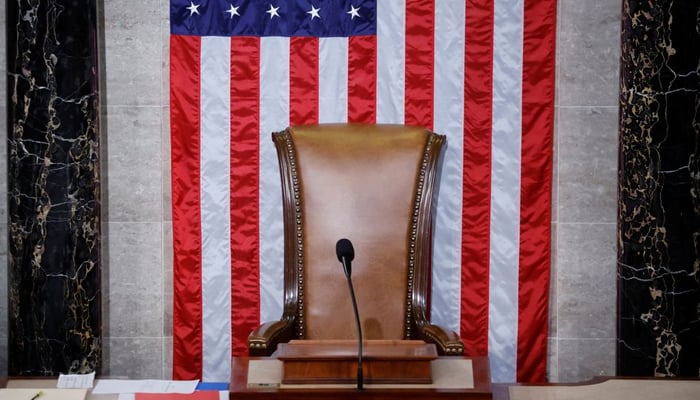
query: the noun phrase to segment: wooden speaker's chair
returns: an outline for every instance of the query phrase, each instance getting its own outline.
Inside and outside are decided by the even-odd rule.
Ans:
[[[354,245],[355,258],[352,264],[352,274],[364,339],[417,339],[436,344],[439,354],[463,354],[463,344],[457,334],[430,323],[427,317],[430,275],[434,193],[437,188],[439,160],[446,137],[418,127],[393,125],[336,124],[292,127],[272,135],[278,155],[282,181],[284,228],[284,308],[281,320],[262,324],[248,336],[250,356],[270,355],[279,344],[294,339],[357,339],[354,315],[345,275],[336,255],[336,241],[347,237]]]

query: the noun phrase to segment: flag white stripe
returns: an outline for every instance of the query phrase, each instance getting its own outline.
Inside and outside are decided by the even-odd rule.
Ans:
[[[203,373],[204,381],[219,381],[229,379],[231,340],[230,301],[231,297],[230,250],[230,214],[229,210],[230,196],[230,106],[229,91],[219,89],[230,86],[230,42],[228,38],[206,37],[201,41],[201,126],[200,193],[202,246]]]
[[[494,5],[493,104],[491,220],[489,334],[489,354],[492,360],[492,379],[496,382],[515,382],[516,378],[519,268],[520,176],[521,146],[522,48],[524,13],[523,1],[495,0]]]
[[[444,157],[436,211],[436,222],[433,241],[437,244],[433,250],[433,268],[431,321],[458,332],[460,323],[461,273],[461,242],[462,188],[464,97],[464,39],[465,5],[464,0],[444,0],[435,2],[435,58],[434,123],[433,130],[447,136],[447,146]]]
[[[377,1],[377,86],[376,123],[397,123],[402,124],[404,120],[404,112],[405,56],[405,0],[394,0],[390,1]]]
[[[348,38],[340,37],[342,38],[323,38],[319,39],[319,118],[319,123],[343,122],[347,122],[348,108]]]
[[[280,182],[276,151],[270,133],[283,129],[289,125],[289,94],[290,90],[289,75],[289,38],[265,37],[261,40],[260,58],[260,76],[265,78],[260,80],[260,211],[260,320],[264,322],[277,320],[282,316],[283,282],[283,255],[284,251],[282,206]]]

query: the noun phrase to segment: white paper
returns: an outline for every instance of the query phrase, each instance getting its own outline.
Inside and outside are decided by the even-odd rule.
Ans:
[[[87,374],[60,374],[57,383],[57,388],[92,388],[95,375],[94,372]]]
[[[200,380],[181,381],[165,380],[132,380],[98,379],[92,392],[94,394],[110,394],[133,393],[180,393],[184,394],[193,393]]]

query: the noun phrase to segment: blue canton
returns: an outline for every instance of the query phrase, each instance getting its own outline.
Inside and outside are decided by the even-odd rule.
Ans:
[[[171,33],[179,35],[212,36],[248,36],[261,37],[268,36],[291,37],[295,36],[308,37],[344,37],[376,34],[376,0],[170,0]]]

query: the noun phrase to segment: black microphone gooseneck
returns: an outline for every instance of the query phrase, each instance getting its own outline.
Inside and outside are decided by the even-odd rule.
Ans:
[[[343,268],[347,281],[350,292],[356,322],[358,337],[358,359],[357,382],[357,390],[363,390],[363,379],[362,362],[363,346],[361,326],[357,304],[352,282],[351,277],[351,262],[354,258],[354,249],[352,243],[347,239],[343,238],[338,241],[336,245],[336,252],[338,260],[342,263]]]

